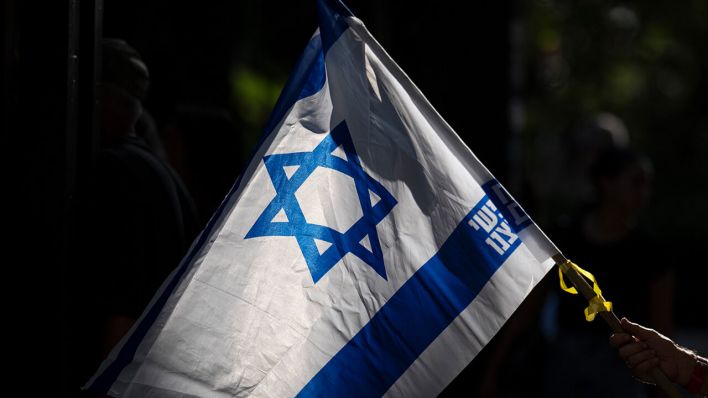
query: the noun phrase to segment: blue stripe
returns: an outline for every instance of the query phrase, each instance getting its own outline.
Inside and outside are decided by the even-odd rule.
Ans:
[[[277,102],[264,131],[269,132],[281,121],[285,114],[296,101],[309,96],[319,91],[324,86],[326,74],[325,69],[325,55],[333,44],[349,26],[344,18],[352,15],[345,5],[337,0],[318,0],[317,6],[320,34],[312,38],[298,62]]]
[[[173,277],[137,326],[117,355],[116,359],[101,373],[87,389],[95,392],[106,393],[126,366],[132,362],[138,347],[147,333],[154,323],[169,298],[193,264],[195,256],[200,252],[215,228],[224,216],[232,198],[240,187],[242,181],[248,181],[251,176],[244,178],[240,176],[236,181],[228,194],[208,223],[198,240],[184,259]],[[311,39],[295,67],[279,98],[261,137],[258,144],[251,153],[250,165],[255,161],[260,162],[260,158],[254,160],[255,153],[260,152],[261,148],[270,136],[274,134],[274,128],[282,119],[288,111],[306,90],[312,90],[318,80],[322,86],[325,79],[317,74],[324,74],[324,69],[317,66],[323,64],[323,52],[320,34]]]
[[[326,79],[324,54],[320,43],[320,48],[318,53],[308,72],[308,77],[300,94],[297,99],[306,98],[320,91],[324,85]]]
[[[502,255],[485,242],[495,230],[486,231],[482,228],[475,229],[470,222],[473,216],[481,212],[489,199],[486,195],[459,224],[435,256],[426,263],[401,287],[360,331],[316,374],[300,392],[297,396],[304,397],[335,396],[340,397],[366,397],[381,396],[440,334],[471,302],[494,273],[520,244],[520,239],[513,240]],[[497,228],[506,225],[501,213],[489,205],[486,210],[493,212]]]
[[[271,133],[277,125],[298,99],[304,98],[309,90],[312,92],[313,88],[304,89],[307,86],[314,86],[314,81],[320,80],[322,85],[324,84],[324,70],[320,70],[317,66],[323,58],[323,50],[322,46],[321,35],[317,34],[311,39],[301,55],[284,88],[279,97],[268,121],[264,129],[264,135],[259,143],[259,147],[266,135]],[[321,77],[316,74],[322,73]]]
[[[322,37],[324,53],[326,54],[330,48],[348,27],[345,17],[354,16],[349,9],[339,0],[318,0],[317,4],[317,8],[320,30]]]

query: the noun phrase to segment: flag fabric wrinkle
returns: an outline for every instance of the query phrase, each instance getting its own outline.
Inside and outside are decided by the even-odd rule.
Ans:
[[[86,388],[122,397],[155,396],[231,397],[236,396],[426,396],[438,394],[481,350],[551,267],[557,250],[501,184],[492,176],[355,16],[338,0],[318,0],[319,25],[298,62],[275,107],[251,162],[178,268],[167,279],[135,326],[103,363]]]

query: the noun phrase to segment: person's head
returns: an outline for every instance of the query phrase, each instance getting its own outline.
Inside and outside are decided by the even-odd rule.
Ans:
[[[612,148],[627,148],[629,145],[629,135],[626,127],[624,123],[620,118],[613,114],[605,112],[601,112],[582,120],[570,133],[568,144],[569,157],[573,167],[581,174],[586,174],[602,152]]]
[[[133,133],[135,124],[142,113],[142,102],[146,95],[149,84],[149,73],[138,52],[124,41],[119,39],[104,39],[102,43],[102,70],[99,90],[101,113],[101,122],[102,136],[105,142],[109,144],[116,141],[129,134]]]
[[[636,217],[646,204],[651,190],[652,173],[652,165],[646,156],[630,148],[609,148],[600,153],[596,161],[591,168],[591,178],[596,189],[600,206],[612,206],[623,212],[629,218]]]

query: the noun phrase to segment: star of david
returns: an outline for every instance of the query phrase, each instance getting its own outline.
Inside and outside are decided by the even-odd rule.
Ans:
[[[339,124],[310,152],[302,152],[267,155],[263,160],[277,193],[244,238],[249,238],[273,236],[294,237],[300,248],[315,283],[348,253],[353,254],[375,270],[381,277],[386,278],[382,252],[376,228],[396,204],[396,200],[383,186],[368,175],[363,169],[355,149],[345,121]],[[353,179],[363,216],[343,233],[332,228],[307,222],[295,194],[298,189],[319,166],[338,171]],[[316,240],[327,242],[331,245],[321,253],[318,248]],[[286,220],[273,220],[281,212],[285,212]],[[333,153],[340,148],[344,152],[346,159]],[[285,169],[292,170],[293,166],[297,167],[296,171],[289,176]]]

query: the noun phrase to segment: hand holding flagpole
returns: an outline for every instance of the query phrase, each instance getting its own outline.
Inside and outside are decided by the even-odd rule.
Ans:
[[[568,278],[577,291],[590,303],[589,307],[585,310],[586,317],[589,321],[595,318],[595,314],[599,315],[610,327],[615,333],[623,333],[625,332],[621,325],[620,321],[611,308],[611,303],[605,301],[593,279],[595,287],[591,286],[584,277],[580,275],[575,265],[570,262],[563,254],[559,253],[553,257],[563,275]],[[650,373],[657,386],[659,386],[670,398],[681,398],[681,395],[675,386],[659,368],[654,368]],[[572,288],[566,289],[564,286],[564,290],[571,292]],[[561,278],[562,287],[564,285],[563,278]]]

